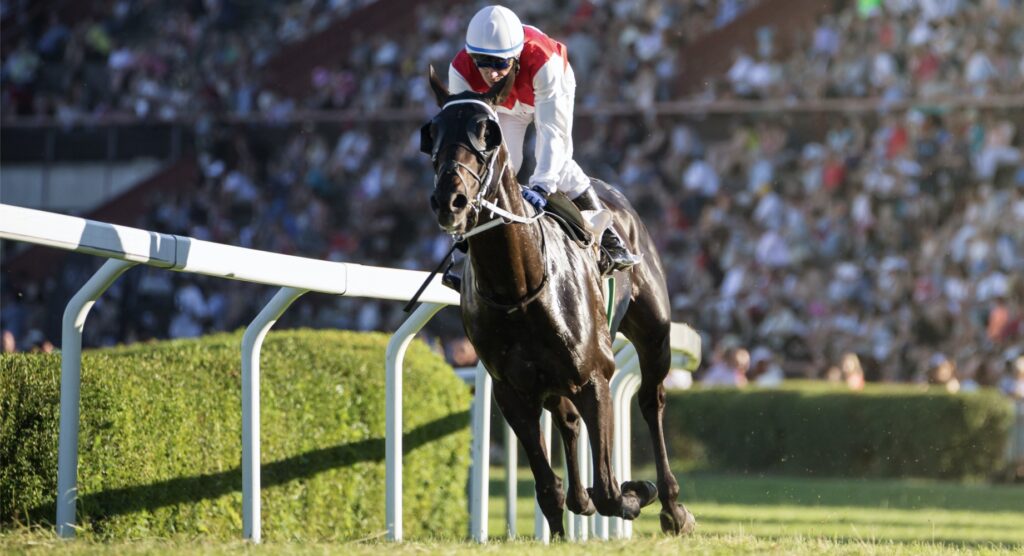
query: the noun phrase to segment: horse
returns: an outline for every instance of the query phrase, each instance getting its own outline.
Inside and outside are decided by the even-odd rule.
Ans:
[[[523,446],[535,479],[536,498],[554,537],[564,537],[563,508],[580,515],[600,514],[632,520],[657,497],[661,503],[661,529],[668,534],[690,534],[696,526],[695,516],[677,501],[680,489],[669,465],[664,438],[663,417],[665,394],[662,383],[670,368],[670,305],[663,268],[649,233],[623,195],[601,181],[593,181],[617,228],[641,262],[616,276],[627,305],[618,327],[637,349],[643,379],[637,397],[653,443],[658,480],[616,483],[611,466],[614,419],[609,383],[615,369],[611,331],[608,327],[596,241],[582,247],[548,218],[543,218],[523,199],[494,109],[509,97],[515,77],[515,69],[485,93],[465,92],[452,96],[430,66],[428,80],[441,111],[421,129],[421,150],[431,156],[435,181],[430,203],[440,229],[468,244],[461,290],[461,313],[465,332],[493,380],[493,394],[497,405]],[[540,426],[541,408],[549,409],[564,444],[569,483],[567,494],[548,461]],[[586,488],[581,484],[576,447],[582,419],[590,436],[594,466],[594,487]]]

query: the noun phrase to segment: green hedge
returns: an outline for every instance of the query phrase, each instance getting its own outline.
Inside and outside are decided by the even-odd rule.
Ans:
[[[86,534],[100,539],[182,535],[235,539],[241,536],[240,333],[89,351],[85,355],[82,372],[78,519]],[[266,539],[344,539],[370,537],[385,530],[384,357],[387,335],[302,330],[270,333],[261,351],[263,532]],[[421,342],[412,343],[405,359],[404,522],[407,535],[464,536],[467,520],[465,489],[469,462],[469,391],[444,362]],[[56,355],[23,354],[0,356],[0,525],[54,520],[61,359]]]
[[[1001,469],[1012,417],[1012,407],[996,392],[951,395],[939,390],[924,390],[912,386],[874,385],[859,393],[824,386],[820,383],[796,383],[777,390],[751,389],[700,389],[669,394],[665,415],[666,440],[672,457],[703,451],[712,468],[749,472],[770,472],[830,476],[963,478],[987,476]],[[646,426],[638,414],[634,419],[634,446],[646,443]]]

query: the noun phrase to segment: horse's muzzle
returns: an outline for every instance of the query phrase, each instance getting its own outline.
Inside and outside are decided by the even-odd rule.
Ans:
[[[447,232],[460,233],[465,226],[469,203],[467,196],[459,192],[455,192],[438,198],[438,192],[431,196],[431,207],[437,216],[439,226]]]

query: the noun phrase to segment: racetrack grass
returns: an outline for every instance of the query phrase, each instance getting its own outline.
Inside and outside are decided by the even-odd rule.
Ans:
[[[867,544],[892,544],[910,547],[924,543],[934,548],[961,549],[1002,546],[1017,552],[1024,551],[1024,485],[967,484],[922,480],[809,479],[792,477],[727,475],[697,472],[681,475],[682,500],[697,517],[699,537],[743,537],[786,544],[825,541],[848,545]],[[528,469],[519,470],[517,534],[532,537],[534,520],[533,483]],[[492,469],[489,534],[502,539],[506,534],[503,469]],[[634,534],[638,536],[660,536],[659,505],[655,501],[634,523]],[[635,478],[654,478],[653,468],[633,473]]]
[[[685,502],[698,518],[698,533],[687,539],[666,538],[659,531],[656,502],[636,521],[633,540],[581,544],[559,543],[544,548],[531,539],[533,524],[533,483],[527,468],[519,471],[518,530],[523,537],[514,541],[505,540],[502,469],[493,468],[489,528],[493,539],[485,547],[459,539],[413,539],[396,546],[382,540],[383,531],[368,531],[364,542],[334,543],[300,543],[278,542],[255,546],[242,541],[222,543],[195,539],[143,540],[102,544],[85,541],[62,542],[53,537],[52,531],[23,529],[0,533],[0,553],[32,553],[103,554],[163,554],[169,552],[191,554],[378,554],[384,551],[396,554],[517,554],[583,555],[597,552],[613,554],[799,554],[1020,554],[1024,549],[1024,486],[950,483],[930,481],[828,479],[741,476],[694,472],[681,475]],[[653,470],[643,469],[633,473],[637,478],[653,477]]]

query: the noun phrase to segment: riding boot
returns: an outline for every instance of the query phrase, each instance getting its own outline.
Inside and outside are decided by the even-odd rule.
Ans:
[[[442,285],[443,285],[457,292],[461,292],[462,278],[456,274],[451,269],[447,269],[442,276]]]
[[[602,274],[606,274],[613,270],[624,270],[630,268],[640,261],[640,257],[630,252],[622,239],[611,225],[605,231],[601,239],[601,258],[599,264]],[[572,201],[581,210],[605,210],[604,206],[593,187],[590,187]]]
[[[442,274],[442,285],[461,293],[462,278],[453,271],[454,261],[452,261]],[[468,252],[468,240],[463,240],[455,244],[455,248],[461,252],[464,253]]]

